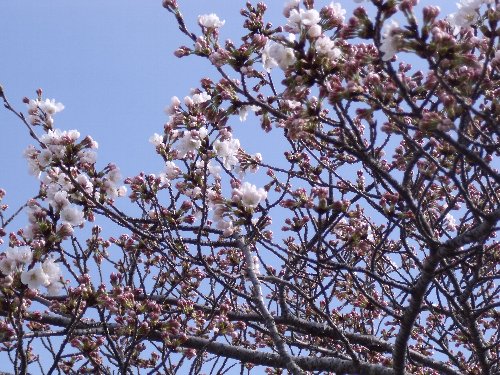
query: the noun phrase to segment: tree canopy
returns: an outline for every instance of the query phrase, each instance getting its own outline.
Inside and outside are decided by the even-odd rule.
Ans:
[[[186,44],[175,51],[177,58],[201,58],[214,67],[218,76],[204,79],[183,101],[175,96],[165,110],[168,118],[162,130],[150,137],[152,149],[165,164],[161,173],[142,172],[123,179],[116,163],[101,166],[97,159],[97,141],[74,130],[57,128],[57,115],[65,106],[38,90],[33,98],[25,98],[25,111],[12,105],[6,88],[0,90],[5,109],[12,113],[33,143],[23,153],[40,192],[28,202],[8,202],[9,194],[1,189],[0,233],[3,243],[0,248],[0,358],[11,361],[14,374],[42,373],[157,374],[191,373],[348,374],[394,375],[415,374],[500,374],[500,245],[497,238],[500,218],[499,31],[500,8],[497,0],[462,0],[454,14],[442,15],[438,6],[417,7],[418,0],[363,0],[350,16],[339,2],[316,6],[312,0],[286,2],[281,26],[267,21],[265,3],[245,4],[242,37],[223,41],[219,33],[226,23],[215,14],[199,15],[197,25],[187,25],[176,0],[163,0],[163,7],[177,22]],[[237,137],[239,127],[251,128],[256,137],[279,139],[273,161],[245,151],[245,139]]]

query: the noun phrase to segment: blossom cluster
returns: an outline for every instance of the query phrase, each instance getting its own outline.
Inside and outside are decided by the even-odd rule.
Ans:
[[[30,114],[32,123],[37,124],[44,120],[46,132],[39,139],[41,150],[31,145],[25,150],[24,155],[27,159],[30,173],[41,179],[44,193],[47,201],[54,211],[59,215],[61,224],[65,229],[66,233],[71,233],[71,227],[83,225],[84,221],[83,211],[76,205],[71,203],[82,203],[90,196],[96,196],[101,200],[111,200],[125,194],[125,187],[118,185],[121,178],[119,168],[110,163],[103,173],[96,173],[95,168],[97,157],[96,150],[99,144],[89,136],[78,142],[81,134],[76,130],[64,131],[52,128],[54,118],[50,117],[50,124],[46,121],[51,115],[65,108],[61,103],[56,103],[54,99],[42,101],[40,97],[35,100],[27,100],[28,110]],[[24,231],[30,239],[38,232],[36,215],[29,215],[31,225]]]
[[[247,170],[254,173],[258,170],[258,166],[262,159],[261,154],[249,155],[242,150],[240,142],[227,127],[219,128],[212,131],[207,128],[204,121],[200,121],[200,125],[196,126],[191,122],[185,125],[185,121],[195,118],[203,120],[203,111],[200,110],[212,99],[211,95],[205,91],[198,91],[184,98],[184,108],[177,97],[173,97],[169,106],[165,107],[165,112],[170,116],[163,135],[155,133],[149,139],[159,153],[168,159],[162,172],[156,176],[150,175],[157,183],[159,189],[171,187],[175,182],[175,187],[191,200],[182,203],[181,210],[189,213],[185,220],[192,221],[200,217],[201,211],[194,203],[198,200],[204,200],[209,210],[213,211],[213,221],[215,228],[221,230],[225,236],[231,235],[235,230],[233,223],[237,216],[234,211],[240,209],[249,212],[253,212],[261,201],[265,199],[267,195],[263,188],[259,189],[247,182],[234,181],[231,199],[224,199],[221,190],[221,174],[223,169],[228,172],[235,172],[243,179]],[[186,176],[183,172],[182,163],[189,161],[194,161],[192,172],[200,178],[206,175],[207,181],[203,185],[183,180]],[[133,191],[141,190],[145,180],[141,176],[129,180]],[[239,112],[241,122],[246,119],[249,110],[256,110],[255,106],[246,105],[241,107]],[[151,209],[148,214],[152,219],[158,215],[157,210]],[[208,178],[212,178],[212,182],[208,183]],[[135,199],[139,196],[134,192]]]
[[[57,293],[62,286],[60,267],[49,254],[50,250],[45,248],[49,243],[60,242],[73,235],[75,227],[82,227],[86,220],[92,220],[94,214],[87,208],[98,202],[110,202],[117,197],[125,195],[125,187],[119,185],[121,178],[119,168],[110,163],[102,172],[97,172],[95,166],[97,158],[96,150],[99,144],[89,136],[80,141],[80,133],[76,130],[62,130],[54,128],[54,115],[64,109],[64,105],[52,99],[41,99],[42,91],[38,90],[38,99],[24,99],[28,107],[30,125],[43,127],[44,133],[36,139],[39,147],[29,146],[23,154],[27,160],[30,173],[36,176],[41,182],[40,195],[41,199],[29,201],[26,209],[28,224],[19,234],[27,245],[9,248],[0,261],[0,270],[5,277],[3,285],[11,283],[19,273],[20,281],[32,289],[39,289],[42,285],[51,294]],[[41,263],[40,252],[46,255],[45,260]],[[42,202],[46,202],[48,206],[44,207]],[[34,256],[34,249],[38,255]]]
[[[31,125],[40,125],[44,124],[48,127],[52,126],[54,121],[53,119],[53,115],[63,110],[64,106],[63,104],[55,101],[55,99],[48,99],[42,100],[40,96],[36,99],[25,99],[25,101],[28,106],[29,121]]]
[[[0,260],[0,271],[4,276],[3,285],[12,284],[15,277],[19,274],[21,282],[31,289],[38,289],[43,286],[47,288],[48,293],[51,295],[57,294],[64,285],[61,280],[61,270],[58,264],[51,257],[47,257],[41,266],[31,267],[33,262],[33,250],[28,246],[9,247]]]
[[[286,4],[283,12],[287,19],[285,30],[290,33],[286,41],[282,40],[276,41],[272,40],[268,40],[262,51],[262,61],[264,68],[268,71],[275,67],[279,67],[284,70],[293,65],[297,61],[294,49],[291,47],[296,39],[296,34],[305,33],[314,47],[316,52],[320,56],[324,56],[333,61],[338,60],[341,56],[341,50],[331,38],[325,34],[321,24],[326,24],[330,27],[338,27],[342,25],[345,18],[346,10],[342,8],[341,3],[333,3],[323,8],[319,12],[315,9],[310,9],[306,10],[299,8],[299,0],[291,0]]]

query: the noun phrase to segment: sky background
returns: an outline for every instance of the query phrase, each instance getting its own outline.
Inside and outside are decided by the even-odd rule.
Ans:
[[[65,105],[65,110],[55,115],[55,127],[63,130],[78,129],[82,137],[90,135],[99,142],[98,165],[101,169],[109,162],[114,162],[121,168],[124,178],[141,172],[158,173],[164,165],[147,139],[154,133],[161,133],[167,117],[163,111],[173,95],[184,98],[203,76],[219,79],[205,59],[190,57],[179,59],[173,56],[174,49],[184,44],[190,45],[190,41],[178,29],[174,18],[161,5],[160,0],[89,0],[82,2],[63,0],[0,0],[0,83],[11,103],[18,110],[27,111],[22,101],[23,97],[35,97],[36,88],[43,88],[45,98],[54,98]],[[5,202],[15,209],[38,192],[38,183],[36,178],[28,174],[27,164],[22,155],[24,149],[32,142],[24,125],[9,112],[0,108],[0,187],[7,191]],[[191,30],[198,34],[200,30],[196,23],[197,15],[215,12],[227,22],[221,30],[222,40],[230,38],[236,41],[242,34],[240,9],[245,5],[245,1],[233,0],[177,0]],[[261,152],[266,162],[280,156],[274,143],[274,138],[261,131],[258,122],[251,118],[243,124],[235,117],[231,124],[245,149],[250,153]],[[284,0],[269,0],[268,18],[276,25],[286,23],[281,16]],[[441,5],[444,15],[457,9],[453,1]],[[12,231],[25,224],[25,215],[21,215],[21,224],[6,229]],[[345,8],[352,9],[353,1],[340,1]],[[320,7],[331,1],[315,1]],[[0,370],[10,370],[2,365],[0,361]],[[433,3],[429,1],[421,1],[421,5]],[[6,246],[1,244],[0,251]]]

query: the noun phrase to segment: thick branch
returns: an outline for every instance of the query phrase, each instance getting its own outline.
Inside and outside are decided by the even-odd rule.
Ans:
[[[250,247],[240,238],[237,238],[237,247],[242,251],[245,257],[247,272],[253,287],[254,300],[260,313],[263,315],[265,324],[274,343],[280,355],[286,364],[286,368],[293,374],[301,375],[303,373],[297,365],[291,355],[287,351],[285,347],[284,342],[276,326],[275,321],[265,305],[264,298],[260,284],[255,271],[253,258]]]
[[[428,256],[423,265],[421,274],[412,290],[412,295],[409,304],[404,313],[401,323],[400,329],[396,338],[393,354],[393,366],[396,375],[403,375],[406,362],[407,346],[413,326],[421,310],[423,300],[428,288],[435,276],[435,272],[441,260],[447,256],[454,253],[455,250],[467,244],[484,241],[491,233],[500,218],[500,208],[487,216],[485,220],[468,231],[449,240],[439,247]]]
[[[334,340],[338,340],[339,336],[337,331],[327,325],[306,320],[289,314],[286,316],[272,316],[276,325],[286,325],[292,330],[317,337],[330,338]],[[344,332],[345,337],[353,344],[364,346],[371,351],[383,353],[392,353],[394,349],[392,344],[374,336],[348,332]],[[460,375],[461,373],[441,362],[432,359],[414,350],[409,349],[408,352],[409,358],[416,363],[420,364],[446,375]],[[26,321],[37,321],[42,323],[60,327],[66,327],[71,321],[69,318],[51,315],[44,313],[43,314],[31,316],[26,316]],[[92,323],[79,322],[75,324],[74,335],[104,334],[104,329],[100,322]],[[227,318],[231,321],[254,322],[264,322],[264,318],[259,314],[247,314],[234,311],[228,311]],[[163,302],[168,304],[177,305],[179,301],[173,298],[165,298],[157,296],[147,296],[147,298]],[[197,310],[209,313],[215,313],[211,307],[196,304],[192,306]],[[63,335],[64,331],[58,332],[52,331],[45,336]],[[44,336],[40,331],[37,337]],[[151,333],[151,335],[158,335],[158,333]]]

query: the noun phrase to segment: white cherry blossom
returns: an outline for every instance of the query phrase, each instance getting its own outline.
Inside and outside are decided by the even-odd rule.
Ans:
[[[21,274],[21,282],[26,285],[31,289],[38,289],[42,286],[49,286],[50,282],[49,276],[44,272],[42,268],[37,267],[30,270],[24,271]]]
[[[316,50],[320,55],[324,55],[328,56],[331,60],[335,60],[339,58],[341,55],[341,50],[335,46],[335,42],[330,39],[330,37],[324,36],[322,36],[316,40],[315,47],[316,45]]]
[[[26,265],[31,263],[33,258],[33,254],[32,249],[28,246],[17,246],[19,247],[14,247],[8,248],[6,252],[6,256],[7,258],[20,264],[26,264]]]
[[[328,6],[332,11],[332,13],[336,19],[340,20],[342,23],[345,19],[346,11],[342,6],[340,3],[337,3],[331,2],[329,6]]]
[[[49,295],[54,295],[58,293],[63,286],[63,285],[60,279],[62,275],[61,270],[58,263],[55,263],[54,259],[49,257],[43,262],[42,267],[43,272],[48,276],[49,285],[45,285],[47,288]]]
[[[121,186],[116,189],[116,193],[118,197],[124,197],[126,195],[127,191],[127,190],[126,186]]]
[[[195,199],[201,196],[202,190],[201,188],[197,186],[191,189],[186,189],[185,191],[185,195],[193,199]]]
[[[54,113],[60,112],[64,109],[64,105],[60,102],[56,102],[55,99],[46,99],[43,101],[39,101],[38,103],[38,107],[43,111],[51,115],[56,114]]]
[[[73,226],[79,226],[83,224],[84,222],[84,213],[77,208],[72,206],[67,206],[61,211],[60,216],[63,223],[67,223]]]
[[[168,115],[174,115],[179,109],[179,107],[181,103],[178,97],[177,96],[173,96],[171,99],[171,103],[166,108],[165,106],[164,112]]]
[[[451,231],[456,231],[457,227],[457,223],[455,219],[451,213],[447,213],[444,219],[444,222],[446,230]]]
[[[49,203],[52,207],[58,211],[59,211],[70,205],[70,203],[68,199],[68,193],[65,191],[60,190],[56,192],[52,198],[53,199],[49,199]]]
[[[4,256],[0,261],[0,272],[4,275],[9,275],[16,271],[17,267],[17,262],[12,259],[11,259],[6,256]]]
[[[399,29],[399,25],[397,21],[391,20],[384,28],[382,36],[380,50],[382,53],[382,61],[388,61],[394,57],[398,50],[398,45],[400,38],[400,36],[394,34],[395,31]]]
[[[97,156],[96,152],[93,151],[88,149],[83,149],[79,151],[77,155],[81,163],[92,164],[94,164],[97,160]]]
[[[308,31],[308,35],[312,38],[317,38],[321,36],[322,34],[322,28],[320,25],[316,24],[316,25],[311,26]]]
[[[165,163],[165,167],[164,170],[165,174],[168,179],[172,180],[178,177],[181,172],[180,168],[176,166],[176,164],[172,161],[168,161]]]
[[[43,100],[37,99],[32,99],[27,103],[29,115],[29,119],[30,123],[34,125],[44,122],[52,126],[53,122],[52,115],[63,110],[65,106],[59,102],[55,102],[55,99],[47,99]],[[43,111],[43,115],[39,116],[38,111],[39,110]]]
[[[478,21],[479,17],[478,9],[484,4],[490,4],[494,1],[490,0],[461,0],[460,3],[457,3],[458,11],[449,15],[448,18],[449,23],[454,27],[456,32],[461,28],[470,26]]]
[[[285,5],[284,9],[283,10],[283,14],[287,19],[290,15],[290,11],[295,8],[299,8],[298,7],[300,3],[300,0],[289,0]]]
[[[93,189],[93,185],[92,184],[86,175],[83,174],[79,174],[76,178],[77,183],[89,194],[91,193]]]
[[[223,231],[223,236],[230,236],[234,233],[235,229],[227,208],[222,204],[215,204],[214,207],[214,211],[213,218],[217,229]]]
[[[188,107],[192,106],[194,103],[191,97],[189,96],[185,96],[184,99],[184,104]]]
[[[193,95],[192,98],[193,103],[196,104],[201,104],[211,99],[211,97],[208,93],[204,92],[200,93],[198,93]]]
[[[28,163],[28,170],[30,174],[39,177],[41,173],[40,164],[38,160],[38,151],[34,146],[30,145],[25,150],[23,154],[23,155],[26,159]]]
[[[265,46],[262,53],[262,61],[265,69],[269,72],[273,68],[277,66],[284,70],[289,66],[295,63],[296,60],[294,51],[292,48],[288,48],[278,43],[272,41],[268,41]]]
[[[224,167],[228,169],[232,169],[238,162],[237,154],[240,147],[240,143],[238,139],[231,138],[223,141],[217,140],[213,143],[213,147],[218,157],[222,159]]]
[[[200,148],[202,143],[202,139],[206,138],[207,132],[206,128],[202,128],[198,130],[185,131],[183,135],[176,144],[176,148],[178,152],[178,157],[182,158],[186,157],[189,153],[194,152]]]
[[[245,208],[256,208],[261,201],[267,197],[267,192],[262,188],[258,188],[254,185],[253,185],[248,182],[244,182],[240,188],[233,189],[233,201],[241,202]]]
[[[40,152],[37,156],[37,160],[40,167],[43,168],[47,167],[51,163],[52,159],[52,152],[48,149],[44,149],[40,151]]]
[[[51,281],[59,279],[61,275],[61,271],[59,265],[55,262],[53,258],[48,257],[43,263],[42,266],[43,271],[46,273]]]
[[[163,144],[163,136],[157,133],[155,133],[149,138],[149,142],[155,146],[156,147],[161,146],[159,145]]]
[[[216,178],[220,178],[220,174],[222,170],[222,168],[218,165],[216,165],[212,160],[207,164],[207,168],[210,174]]]
[[[290,14],[288,18],[287,29],[291,32],[296,33],[300,31],[301,26],[308,28],[319,23],[320,19],[321,19],[318,11],[314,9],[305,10],[303,9],[298,10],[296,9],[291,9]]]
[[[254,105],[248,106],[250,105],[246,105],[239,108],[239,117],[241,122],[242,122],[246,121],[249,111],[249,110],[256,111],[260,108],[259,107]]]
[[[50,282],[50,284],[46,286],[48,295],[53,296],[59,294],[59,293],[63,286],[63,283],[60,281],[56,281],[54,282]]]
[[[121,174],[120,170],[117,166],[113,165],[107,175],[107,177],[112,183],[116,184],[120,182],[121,180]]]
[[[218,28],[222,27],[225,23],[224,19],[221,21],[217,15],[213,13],[209,14],[207,14],[198,16],[198,23],[202,26],[208,28]]]

